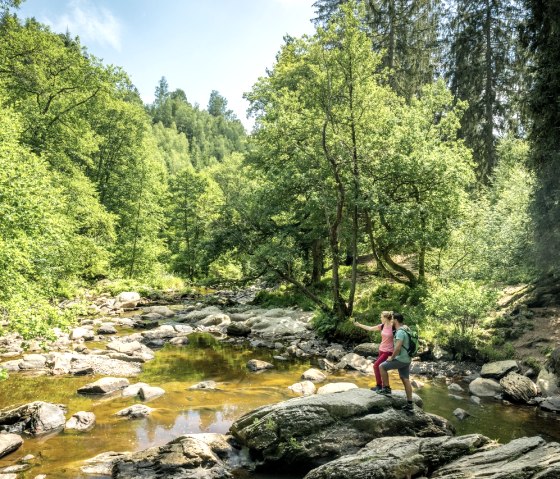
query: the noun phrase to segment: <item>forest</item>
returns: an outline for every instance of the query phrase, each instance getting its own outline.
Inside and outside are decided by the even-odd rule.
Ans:
[[[315,34],[298,38],[286,36],[273,65],[245,95],[255,127],[248,133],[218,91],[213,90],[205,107],[189,102],[189,91],[170,90],[164,75],[155,87],[155,102],[145,105],[125,71],[96,59],[71,31],[61,35],[35,20],[18,18],[19,0],[0,0],[0,320],[3,331],[17,331],[26,337],[48,337],[52,327],[70,325],[84,308],[58,308],[62,300],[82,297],[89,290],[190,291],[200,288],[238,287],[256,282],[264,287],[256,299],[265,305],[292,305],[315,310],[315,328],[328,337],[347,339],[357,334],[348,318],[376,319],[381,310],[400,310],[426,339],[434,339],[460,359],[504,359],[514,354],[504,335],[490,333],[500,318],[492,313],[502,292],[512,285],[534,288],[544,284],[556,295],[560,268],[560,4],[554,0],[316,0]]]

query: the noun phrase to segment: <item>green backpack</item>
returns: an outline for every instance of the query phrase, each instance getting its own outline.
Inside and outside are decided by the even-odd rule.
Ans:
[[[418,333],[416,329],[411,329],[408,327],[402,327],[403,330],[407,335],[409,339],[409,347],[407,348],[403,346],[406,351],[411,358],[418,352],[419,337]]]

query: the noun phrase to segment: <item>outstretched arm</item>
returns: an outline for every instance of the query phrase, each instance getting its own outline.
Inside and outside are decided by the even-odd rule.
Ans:
[[[351,322],[356,326],[367,331],[374,331],[379,329],[378,326],[368,326],[360,323],[352,319],[351,318]]]

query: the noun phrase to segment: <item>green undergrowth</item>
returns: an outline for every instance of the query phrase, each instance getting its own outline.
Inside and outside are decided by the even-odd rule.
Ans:
[[[115,296],[122,292],[129,291],[133,291],[137,292],[143,297],[155,300],[158,299],[168,299],[171,297],[179,297],[183,295],[198,294],[203,294],[205,290],[201,288],[188,284],[181,278],[171,275],[162,275],[144,279],[138,279],[124,278],[109,280],[103,280],[97,283],[93,290],[97,294],[108,293]]]

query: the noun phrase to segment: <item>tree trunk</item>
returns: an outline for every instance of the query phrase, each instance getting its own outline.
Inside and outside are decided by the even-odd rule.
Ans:
[[[324,247],[322,239],[317,239],[312,242],[312,266],[311,285],[318,285],[324,273]]]
[[[324,154],[331,166],[337,189],[337,202],[335,218],[333,222],[330,221],[328,211],[325,211],[327,223],[329,227],[329,241],[333,260],[332,275],[333,279],[332,283],[333,313],[341,323],[348,317],[348,312],[346,304],[341,295],[341,290],[339,273],[340,261],[339,229],[342,222],[343,212],[343,208],[345,200],[345,190],[339,172],[339,167],[337,162],[330,153],[326,141],[326,132],[328,124],[325,120],[323,125],[322,136],[322,143]]]
[[[486,41],[485,58],[486,81],[485,94],[485,123],[484,127],[485,145],[485,156],[486,164],[481,166],[482,180],[487,182],[494,167],[494,138],[493,125],[494,127],[493,114],[494,93],[493,88],[493,67],[492,46],[491,42],[492,36],[492,4],[491,0],[486,0],[486,15],[484,28]]]

